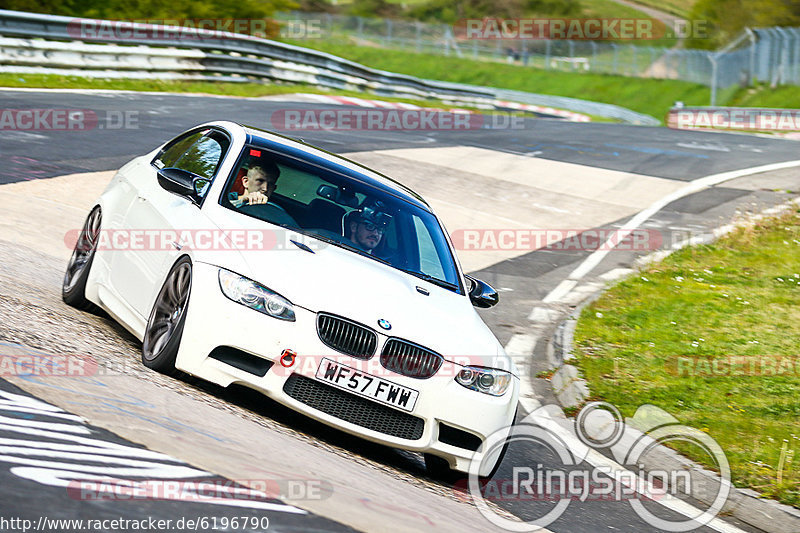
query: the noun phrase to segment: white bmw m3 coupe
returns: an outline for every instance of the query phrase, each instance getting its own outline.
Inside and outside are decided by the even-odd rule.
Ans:
[[[98,305],[143,342],[142,361],[146,366],[167,373],[181,371],[223,386],[236,383],[256,390],[290,408],[343,431],[385,445],[423,453],[430,473],[441,476],[452,470],[468,473],[472,460],[480,461],[479,476],[493,475],[506,447],[483,448],[485,439],[513,423],[520,389],[518,373],[509,357],[473,307],[492,307],[499,299],[492,287],[463,273],[447,233],[429,205],[418,194],[373,170],[291,138],[229,122],[215,122],[198,126],[121,167],[97,202],[79,235],[62,284],[66,303],[86,310]]]

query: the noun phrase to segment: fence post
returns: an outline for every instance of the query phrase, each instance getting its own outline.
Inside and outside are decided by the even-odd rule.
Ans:
[[[708,56],[711,63],[712,70],[711,71],[711,92],[710,103],[711,107],[716,106],[717,92],[717,70],[718,72],[717,55],[713,53]]]
[[[421,52],[421,23],[418,21],[415,22],[416,32],[416,44],[415,48],[418,53]]]
[[[551,49],[551,41],[550,39],[546,39],[545,44],[545,69],[550,69]]]
[[[619,46],[614,43],[610,43],[613,48],[614,53],[613,54],[613,70],[614,74],[618,74],[618,47]]]
[[[748,82],[748,85],[753,86],[756,78],[755,67],[756,57],[756,41],[754,32],[748,27],[744,29],[747,33],[750,41],[750,55],[749,59],[750,61],[749,70],[750,74]]]
[[[359,40],[359,42],[363,42],[363,38],[364,20],[361,16],[357,18],[358,22],[358,27],[357,32]]]

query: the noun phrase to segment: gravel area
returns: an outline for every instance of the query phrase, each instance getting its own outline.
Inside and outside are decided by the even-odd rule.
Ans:
[[[381,471],[423,489],[466,505],[470,505],[454,494],[453,487],[426,478],[421,455],[378,445],[337,431],[288,409],[256,392],[239,387],[223,388],[188,376],[178,379],[165,376],[143,366],[140,361],[141,345],[137,339],[109,318],[79,311],[63,303],[60,290],[65,261],[0,239],[0,318],[0,342],[17,344],[54,354],[88,356],[110,369],[148,382],[256,423],[272,431],[277,431],[372,469]],[[499,513],[510,516],[507,512],[498,508]]]

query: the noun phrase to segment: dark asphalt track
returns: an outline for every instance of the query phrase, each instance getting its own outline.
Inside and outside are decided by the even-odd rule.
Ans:
[[[201,531],[229,530],[346,532],[352,529],[336,522],[311,514],[301,514],[257,508],[260,503],[281,504],[275,497],[261,498],[250,496],[229,499],[230,505],[171,499],[180,490],[191,490],[193,480],[217,486],[242,486],[212,474],[186,478],[169,475],[190,466],[177,460],[163,457],[136,456],[138,452],[148,453],[141,446],[124,440],[106,430],[69,418],[67,413],[37,401],[16,386],[0,379],[0,523],[0,530],[5,531],[118,531],[144,530]],[[154,497],[145,496],[146,491],[126,492],[124,486],[115,493],[100,490],[111,485],[114,472],[122,469],[139,470],[138,474],[115,474],[136,481],[151,480]],[[79,485],[80,475],[98,473],[103,480]],[[265,480],[266,494],[279,492],[278,483]],[[123,520],[135,521],[146,525],[137,527]],[[234,520],[249,527],[232,527]],[[89,521],[100,521],[100,527],[93,527]],[[188,491],[184,499],[192,499]]]
[[[684,181],[725,171],[797,159],[799,151],[795,142],[728,134],[674,131],[669,129],[606,124],[579,124],[550,120],[525,119],[523,129],[450,132],[309,132],[301,136],[308,142],[338,153],[400,148],[466,145]],[[0,184],[72,173],[114,169],[193,125],[209,120],[228,119],[270,129],[270,113],[299,105],[268,101],[138,94],[88,94],[0,91],[0,109],[50,108],[89,109],[99,114],[102,126],[111,126],[120,113],[136,118],[135,128],[99,128],[81,132],[28,131],[0,131]],[[589,253],[543,250],[491,266],[476,274],[497,286],[513,289],[502,294],[503,304],[480,314],[504,344],[512,334],[523,332],[532,304],[543,297]],[[691,228],[698,231],[714,227],[744,203],[772,205],[789,196],[783,191],[745,191],[717,187],[672,204],[653,218],[663,226]],[[92,517],[111,512],[98,503],[78,505],[65,497],[64,491],[17,479],[6,470],[0,470],[3,515],[14,513],[37,518],[43,513],[42,500],[56,512]],[[560,532],[655,531],[634,514],[626,502],[575,502],[549,529]],[[497,477],[510,480],[513,466],[534,466],[539,463],[557,467],[557,461],[531,442],[512,446]],[[500,503],[522,519],[542,515],[553,503],[509,501]],[[602,272],[618,266],[630,266],[632,254],[611,254],[597,271]],[[131,516],[184,514],[152,504],[152,509],[130,508]],[[325,522],[326,531],[341,526]],[[311,109],[328,106],[301,104]],[[661,511],[666,516],[677,518],[673,512]]]
[[[687,181],[709,174],[798,158],[797,144],[792,141],[767,139],[741,135],[679,131],[661,128],[608,124],[576,123],[528,118],[523,121],[524,128],[465,131],[393,132],[389,131],[305,132],[298,137],[336,153],[434,146],[467,145],[598,167]],[[212,120],[233,120],[257,127],[272,129],[272,112],[299,108],[298,104],[266,100],[142,94],[88,94],[0,91],[0,109],[89,109],[101,119],[97,128],[86,131],[0,131],[1,183],[55,176],[67,173],[115,169],[134,157],[150,150],[162,142],[196,124]],[[302,104],[303,108],[315,109],[332,108],[321,104]],[[130,117],[126,127],[118,127],[121,117]]]

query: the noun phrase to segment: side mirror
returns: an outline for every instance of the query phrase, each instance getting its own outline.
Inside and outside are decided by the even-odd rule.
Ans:
[[[468,294],[473,306],[480,308],[488,308],[496,305],[499,301],[499,296],[497,291],[487,283],[470,276],[465,276],[470,284],[469,292]]]
[[[186,170],[175,168],[164,168],[157,171],[159,185],[164,189],[168,191],[187,198],[198,205],[205,194],[210,184],[210,180],[206,179]]]

